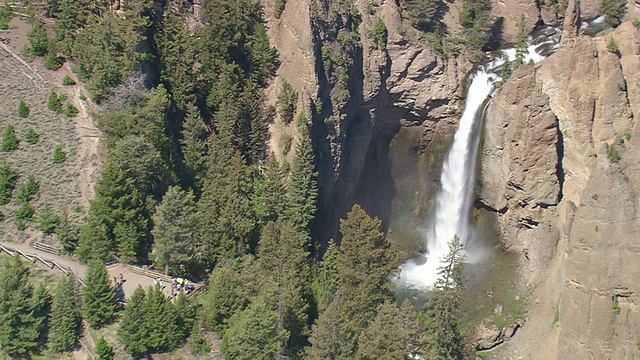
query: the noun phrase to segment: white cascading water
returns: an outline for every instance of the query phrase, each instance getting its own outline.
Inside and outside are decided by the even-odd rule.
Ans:
[[[435,218],[432,225],[428,231],[428,256],[426,262],[421,265],[411,262],[406,263],[402,269],[401,277],[404,282],[419,288],[429,288],[437,278],[440,261],[448,252],[448,243],[456,234],[460,239],[462,243],[466,243],[470,225],[468,217],[471,204],[471,195],[477,146],[477,139],[472,139],[475,121],[482,111],[486,100],[493,92],[495,82],[500,78],[496,75],[492,74],[481,68],[474,75],[468,90],[466,104],[455,135],[453,144],[443,165],[441,176],[442,187],[437,197]]]
[[[469,220],[479,136],[474,129],[476,121],[480,121],[486,100],[493,94],[495,83],[502,79],[496,73],[500,66],[505,63],[505,58],[511,61],[515,60],[515,49],[505,49],[500,56],[485,66],[480,68],[471,76],[465,106],[453,144],[444,162],[441,177],[441,189],[437,196],[435,215],[427,231],[427,261],[420,265],[414,261],[409,261],[402,266],[399,282],[410,288],[427,289],[432,287],[438,276],[438,269],[441,264],[441,259],[449,252],[448,243],[456,234],[463,244],[468,244],[473,231]],[[558,44],[542,36],[534,45],[529,46],[528,52],[524,57],[524,63],[541,61],[547,54],[540,54],[536,51],[552,43],[551,53]],[[471,253],[468,248],[465,250],[470,261],[476,260],[481,254]]]

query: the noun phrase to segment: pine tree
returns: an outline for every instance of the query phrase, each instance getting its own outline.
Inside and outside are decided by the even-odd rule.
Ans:
[[[318,193],[317,184],[317,172],[314,171],[315,165],[313,150],[308,132],[304,127],[299,135],[299,139],[296,147],[291,169],[291,175],[288,187],[287,200],[286,218],[291,220],[295,224],[297,229],[305,238],[307,249],[311,250],[311,223],[315,217],[316,211],[316,201]]]
[[[175,335],[176,335],[177,343],[181,344],[184,340],[188,338],[194,328],[194,325],[199,304],[187,296],[185,292],[180,292],[174,303],[175,310],[177,315],[177,322],[176,322],[178,330]]]
[[[462,266],[467,259],[463,253],[463,246],[456,235],[449,243],[449,253],[441,261],[436,282],[425,306],[425,326],[428,331],[423,340],[425,347],[421,352],[423,356],[436,359],[463,359],[463,343],[458,327],[459,314],[458,310],[463,294]]]
[[[26,141],[31,144],[35,144],[37,143],[39,138],[39,134],[31,127],[29,127],[26,132],[24,136],[25,141]]]
[[[259,300],[255,300],[248,308],[234,315],[229,322],[229,329],[225,332],[221,346],[221,349],[226,358],[242,360],[268,360],[275,359],[280,354],[289,335],[287,331],[277,331],[276,326],[278,315],[275,311],[271,309],[263,302]]]
[[[337,268],[337,259],[339,254],[339,250],[332,238],[329,242],[327,249],[320,264],[319,274],[318,279],[320,287],[320,295],[318,301],[319,310],[324,310],[331,302],[340,285],[341,281]]]
[[[42,319],[35,316],[35,308],[34,293],[28,269],[22,262],[19,257],[16,256],[10,259],[5,259],[0,270],[0,342],[4,353],[13,358],[27,357],[39,347],[38,340],[41,336]]]
[[[205,124],[201,117],[197,106],[193,103],[189,103],[187,106],[185,119],[183,125],[181,144],[181,149],[184,159],[186,168],[194,178],[200,177],[204,169],[207,148],[206,145],[207,129]]]
[[[40,335],[38,342],[41,343],[45,343],[47,335],[46,331],[49,327],[49,320],[52,303],[52,297],[44,282],[40,282],[34,292],[34,308],[33,313],[38,322],[36,326]]]
[[[122,316],[118,330],[118,334],[120,341],[125,347],[126,351],[134,357],[138,357],[143,355],[148,352],[149,348],[147,344],[148,341],[147,326],[145,326],[145,305],[146,293],[139,285],[129,300]]]
[[[293,118],[296,108],[298,97],[298,93],[286,80],[282,85],[279,93],[276,100],[276,106],[281,117],[284,123],[287,124],[291,122]]]
[[[195,245],[193,242],[193,235],[196,228],[196,218],[194,196],[191,191],[186,192],[176,186],[169,188],[153,217],[154,227],[152,231],[154,238],[154,247],[153,254],[155,255],[156,263],[160,266],[164,265],[165,274],[169,274],[170,266],[182,264],[186,265],[192,261],[195,253]]]
[[[397,254],[383,234],[380,219],[372,218],[356,203],[345,219],[341,219],[340,230],[343,237],[337,261],[337,270],[342,280],[340,291],[344,299],[341,305],[342,318],[347,319],[344,325],[348,331],[351,341],[356,343],[358,334],[366,327],[367,322],[373,319],[377,307],[386,301],[393,298],[391,278],[397,270]]]
[[[18,108],[18,116],[21,118],[25,118],[29,115],[30,111],[30,110],[26,105],[24,101],[25,100],[20,100],[20,102]]]
[[[20,202],[27,203],[31,201],[40,191],[40,185],[38,181],[33,174],[29,174],[26,180],[20,184],[19,188],[18,186],[17,198]]]
[[[106,261],[112,259],[114,254],[113,242],[108,238],[107,233],[106,225],[98,220],[95,215],[90,213],[80,231],[78,239],[78,247],[77,251],[81,262],[86,263],[92,260]]]
[[[286,175],[273,155],[268,158],[264,173],[264,177],[259,190],[258,198],[255,205],[258,218],[264,223],[276,220],[285,214],[287,195],[286,183],[285,179]]]
[[[207,329],[222,333],[226,328],[230,317],[246,307],[249,302],[250,296],[247,292],[247,282],[243,274],[230,264],[225,263],[216,267],[212,272],[209,278],[209,285],[207,293],[204,295],[203,314],[204,324]]]
[[[0,163],[0,205],[4,205],[8,203],[11,198],[12,192],[15,187],[17,175],[16,170],[7,163],[6,159],[3,159]]]
[[[83,304],[83,309],[84,315],[88,323],[95,328],[99,328],[106,323],[111,320],[115,310],[115,289],[111,286],[108,273],[106,267],[103,262],[96,260],[89,262],[85,278],[86,287],[82,288],[84,297]]]
[[[274,303],[278,306],[278,331],[287,330],[290,335],[286,350],[292,355],[303,349],[309,330],[307,326],[308,318],[307,312],[309,307],[306,299],[310,293],[309,285],[310,273],[309,255],[299,237],[292,223],[288,221],[277,220],[279,221],[267,223],[262,232],[258,250],[258,262],[264,276],[268,277],[263,286],[263,291],[273,294]]]
[[[56,114],[58,114],[62,113],[62,101],[58,95],[53,89],[51,93],[49,96],[47,104],[48,109],[49,109],[56,112]]]
[[[252,178],[248,167],[240,156],[228,154],[231,149],[223,147],[222,142],[212,147],[209,162],[208,176],[204,182],[202,195],[198,205],[199,230],[198,239],[198,246],[201,258],[205,261],[214,263],[219,260],[245,254],[247,245],[251,243],[255,234],[256,221],[254,220],[253,205],[251,200],[252,190]]]
[[[63,251],[67,254],[72,254],[78,246],[78,241],[79,241],[77,229],[72,225],[67,209],[63,207],[63,212],[60,218],[60,222],[56,230],[57,238],[62,246]]]
[[[37,21],[32,28],[27,34],[28,39],[31,45],[31,51],[34,55],[39,56],[43,56],[47,53],[48,43],[48,39],[47,35],[46,30],[43,24]]]
[[[72,275],[61,280],[56,287],[55,294],[53,301],[51,316],[49,338],[49,348],[56,352],[62,352],[66,351],[76,343],[78,339],[80,327],[80,316],[78,310],[76,291],[75,277]]]
[[[181,336],[180,328],[178,330],[178,318],[176,310],[173,305],[167,298],[162,291],[159,286],[155,286],[147,292],[144,308],[145,314],[144,323],[140,325],[145,327],[146,343],[149,349],[153,351],[164,352],[171,351],[178,347],[185,340]]]
[[[342,300],[338,297],[333,299],[324,312],[321,313],[312,327],[312,332],[309,341],[311,346],[307,348],[307,358],[310,360],[323,360],[327,359],[344,360],[354,359],[354,351],[353,344],[350,340],[350,334],[345,328],[346,319],[342,319],[341,304]]]
[[[386,302],[377,309],[377,313],[375,317],[369,324],[365,331],[360,334],[356,359],[361,360],[375,360],[379,359],[400,360],[406,360],[410,359],[411,350],[408,333],[405,328],[399,311],[394,303],[390,302]]]
[[[58,225],[59,220],[57,216],[53,211],[49,203],[45,203],[44,209],[38,216],[38,222],[41,229],[44,234],[49,234],[53,233],[56,229]]]
[[[3,137],[2,147],[3,151],[10,152],[15,151],[18,147],[18,139],[16,138],[15,131],[13,125],[9,124],[7,124]]]
[[[98,357],[98,360],[113,360],[114,356],[113,347],[107,343],[107,341],[103,338],[105,337],[100,337],[96,343],[95,351]]]
[[[53,163],[63,163],[66,161],[67,155],[65,151],[63,150],[61,145],[57,145],[54,149],[53,156]]]

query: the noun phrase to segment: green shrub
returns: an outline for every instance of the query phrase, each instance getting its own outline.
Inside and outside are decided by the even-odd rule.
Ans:
[[[11,152],[17,149],[18,147],[18,140],[15,134],[15,132],[14,128],[12,124],[7,124],[3,137],[2,148],[2,150],[7,152]]]
[[[616,147],[613,144],[609,146],[607,153],[608,159],[609,159],[611,163],[617,163],[621,158],[621,157]]]
[[[621,310],[621,309],[619,305],[618,297],[617,295],[613,297],[613,301],[612,308],[614,312],[616,315],[620,314]]]
[[[291,122],[296,109],[296,105],[298,98],[298,94],[288,82],[284,81],[276,100],[276,105],[279,113],[285,124],[287,124]]]
[[[56,230],[59,220],[51,207],[49,203],[46,203],[43,211],[39,213],[38,218],[38,223],[41,229],[44,234],[52,234]]]
[[[71,85],[76,85],[75,79],[74,81],[69,75],[66,75],[62,80],[62,84],[66,86]]]
[[[48,40],[46,30],[43,24],[38,21],[34,25],[31,30],[27,34],[27,36],[31,45],[31,53],[36,56],[43,56],[47,54],[48,44]]]
[[[45,55],[44,60],[44,66],[48,69],[54,71],[58,70],[62,65],[64,61],[64,59],[58,56],[56,52],[55,51],[50,49],[48,53]]]
[[[287,155],[291,149],[293,139],[291,135],[285,132],[280,137],[279,142],[282,149],[284,155]]]
[[[68,117],[75,117],[79,112],[79,111],[75,106],[71,104],[67,104],[67,106],[65,110],[65,115]]]
[[[57,114],[62,113],[62,101],[58,95],[53,89],[51,93],[49,96],[47,105],[48,109],[49,109],[56,112]]]
[[[600,4],[599,8],[599,12],[604,15],[605,15],[605,19],[611,26],[616,27],[620,24],[624,15],[626,11],[626,0],[603,0]]]
[[[9,201],[16,184],[17,174],[14,168],[9,165],[4,159],[0,164],[0,205],[6,205]]]
[[[39,138],[39,134],[31,127],[29,127],[26,132],[24,136],[25,141],[26,141],[31,144],[35,144],[37,143]]]
[[[308,125],[308,120],[304,113],[300,112],[296,117],[296,125],[299,127],[304,127]]]
[[[110,360],[114,359],[114,355],[113,348],[112,346],[108,344],[104,337],[100,337],[96,344],[95,350],[99,360]]]
[[[9,29],[9,23],[12,18],[13,18],[13,14],[11,6],[7,3],[6,2],[4,6],[0,6],[0,30],[5,30]]]
[[[26,180],[19,186],[17,194],[17,199],[22,202],[30,202],[38,193],[40,189],[40,185],[38,181],[33,174],[29,174]]]
[[[617,54],[619,54],[619,47],[617,43],[613,37],[612,37],[608,43],[607,44],[607,50],[612,53]]]
[[[35,208],[27,202],[23,202],[20,208],[17,210],[16,215],[16,219],[21,220],[29,221],[33,219],[33,216],[35,212]]]
[[[57,145],[54,150],[53,157],[53,162],[56,163],[64,163],[66,160],[67,155],[65,151],[63,150],[61,145]]]
[[[278,19],[280,19],[281,15],[285,8],[286,4],[286,0],[277,0],[275,1],[274,12],[274,17]]]
[[[24,231],[26,229],[26,225],[24,220],[22,219],[16,219],[16,227],[18,231]]]
[[[634,19],[636,20],[632,20],[634,21],[632,22],[634,26],[638,29],[640,29],[640,19]]]
[[[630,141],[632,136],[630,132],[628,132],[624,134],[624,137],[626,141]]]
[[[24,101],[25,100],[20,100],[20,102],[18,108],[18,116],[22,118],[26,118],[29,115],[30,111],[30,110],[26,105]]]

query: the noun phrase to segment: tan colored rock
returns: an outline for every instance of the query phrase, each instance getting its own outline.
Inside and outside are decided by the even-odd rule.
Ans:
[[[527,32],[532,32],[540,19],[540,12],[536,0],[497,0],[492,3],[493,8],[492,12],[495,17],[504,19],[502,36],[505,41],[510,42],[514,42],[518,32],[517,24],[519,23],[524,16]]]
[[[555,24],[558,20],[558,15],[555,7],[553,6],[545,6],[547,5],[541,7],[541,18],[544,24],[547,25],[551,25]]]
[[[580,0],[579,4],[580,8],[580,13],[583,20],[590,20],[595,18],[600,15],[598,11],[600,4],[602,0]]]
[[[524,359],[631,359],[640,357],[637,341],[637,330],[640,326],[640,266],[640,217],[638,213],[640,186],[640,148],[637,144],[640,131],[635,125],[635,115],[639,110],[637,89],[640,73],[640,33],[629,23],[625,23],[610,35],[620,43],[621,58],[605,49],[611,37],[591,38],[576,37],[534,68],[520,69],[509,79],[488,110],[482,169],[482,201],[503,211],[498,215],[505,246],[521,253],[527,281],[533,288],[527,322],[504,350],[497,350],[496,358],[510,358],[516,353]],[[541,203],[539,207],[530,207],[531,201],[553,198],[554,181],[535,182],[553,162],[554,151],[540,152],[545,148],[556,148],[554,141],[560,141],[555,156],[562,170],[558,177],[561,197],[557,204]],[[539,108],[541,114],[546,114],[543,98],[550,117],[556,117],[561,137],[555,138],[544,131],[545,115],[539,115],[541,121],[536,124],[525,120],[535,112],[523,113],[524,109]],[[619,163],[611,163],[607,150],[615,146],[620,155]],[[536,158],[536,162],[523,162],[522,157],[526,153]],[[617,296],[620,314],[614,313],[613,302]],[[517,149],[524,144],[533,151],[522,152]],[[531,170],[539,175],[530,177]]]

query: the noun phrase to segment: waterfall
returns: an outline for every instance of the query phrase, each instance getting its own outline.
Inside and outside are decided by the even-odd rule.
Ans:
[[[441,259],[448,253],[448,243],[456,234],[464,245],[469,260],[474,262],[480,255],[469,246],[473,239],[473,230],[469,220],[475,177],[475,166],[480,135],[476,125],[481,122],[484,109],[488,99],[493,95],[495,83],[502,79],[497,74],[506,60],[514,61],[516,54],[515,48],[504,49],[492,62],[480,67],[470,76],[465,106],[451,147],[443,164],[441,175],[441,189],[437,195],[435,213],[426,231],[427,249],[426,262],[419,264],[411,260],[401,266],[399,282],[410,288],[429,289],[437,278]],[[558,29],[544,28],[535,39],[530,39],[530,46],[522,61],[537,63],[557,49],[559,39],[552,36],[558,33]]]
[[[474,132],[474,125],[481,116],[487,99],[493,92],[495,82],[500,78],[482,67],[470,78],[471,83],[468,89],[465,107],[451,148],[444,162],[441,177],[441,189],[437,197],[435,217],[427,232],[428,248],[428,254],[426,262],[420,266],[411,261],[402,267],[402,278],[408,283],[420,288],[428,288],[436,281],[440,259],[448,253],[448,243],[456,234],[463,244],[467,243],[470,232],[469,216],[474,180],[476,154],[479,138]]]

